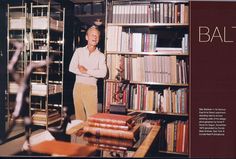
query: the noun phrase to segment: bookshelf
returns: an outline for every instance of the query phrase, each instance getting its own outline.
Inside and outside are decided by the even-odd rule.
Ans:
[[[189,30],[189,6],[188,1],[179,0],[175,1],[114,1],[107,1],[106,34],[105,50],[109,75],[105,82],[105,93],[104,110],[109,111],[110,104],[121,104],[126,106],[129,112],[133,111],[140,112],[162,119],[162,129],[159,152],[160,153],[188,156],[188,121],[188,114],[189,68],[189,50],[188,46]],[[118,93],[123,81],[116,78],[119,73],[123,80],[129,81],[128,86],[124,89],[120,98]],[[178,142],[178,150],[176,150],[176,142]],[[177,138],[176,134],[180,135]]]
[[[61,111],[63,104],[63,86],[64,64],[64,9],[55,8],[51,6],[50,1],[49,3],[43,4],[34,3],[28,4],[12,6],[8,5],[8,27],[7,31],[8,41],[7,49],[8,53],[7,61],[8,64],[16,50],[14,46],[15,42],[23,43],[23,48],[21,52],[15,68],[17,73],[21,78],[25,73],[26,68],[31,62],[36,63],[51,57],[51,62],[46,66],[34,69],[30,75],[29,98],[29,110],[28,114],[32,117],[34,125],[39,125],[47,127],[52,124],[61,120]],[[15,104],[15,98],[19,87],[8,71],[7,75],[8,89],[7,107],[8,121],[9,123]],[[28,107],[23,109],[28,110]]]
[[[63,87],[64,65],[64,30],[65,10],[58,7],[57,8],[53,7],[50,2],[45,4],[31,3],[30,10],[31,8],[31,14],[30,18],[31,22],[30,29],[30,40],[31,44],[30,51],[30,61],[35,62],[49,58],[52,60],[47,66],[37,69],[33,71],[31,76],[30,107],[33,123],[34,125],[45,126],[47,129],[49,125],[59,121],[61,121],[61,117],[63,102]]]
[[[23,4],[18,6],[8,4],[7,9],[8,24],[7,27],[7,65],[16,51],[16,47],[13,44],[17,42],[25,44],[22,49],[20,53],[19,58],[16,64],[15,71],[20,77],[22,77],[29,61],[29,32],[30,24],[28,12],[27,4]],[[10,74],[9,69],[7,72],[7,108],[7,120],[10,125],[10,122],[12,117],[11,113],[12,114],[15,108],[15,103],[16,94],[18,90],[18,85]],[[18,119],[17,122],[22,122],[22,119]]]

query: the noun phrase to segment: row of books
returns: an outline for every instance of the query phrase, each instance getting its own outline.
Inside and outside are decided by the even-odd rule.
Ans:
[[[118,83],[108,82],[107,81],[106,92],[106,97],[107,97],[105,105],[106,105],[106,109],[109,109],[110,105],[110,104],[119,103],[123,104],[129,107],[129,109],[137,110],[154,111],[164,113],[168,113],[185,114],[188,112],[187,107],[188,103],[187,99],[188,95],[188,91],[187,88],[182,88],[174,90],[173,90],[169,88],[161,90],[154,90],[149,87],[145,85],[131,85],[130,88],[130,92],[128,87],[123,91],[122,98],[114,98],[114,95],[117,95],[116,91],[118,88]]]
[[[112,13],[109,18],[109,22],[114,23],[188,23],[188,15],[189,9],[188,5],[187,5],[183,3],[152,3],[150,4],[134,4],[124,5],[126,4],[120,5],[113,5],[112,12]]]
[[[9,23],[10,25],[10,29],[22,29],[29,28],[30,24],[30,18],[26,17],[19,17],[15,18],[11,18]],[[48,21],[47,17],[33,17],[32,20],[32,29],[47,29],[48,25]],[[63,29],[64,23],[62,21],[56,20],[52,18],[50,18],[50,28],[56,30],[62,31]]]
[[[188,153],[188,121],[173,121],[175,122],[168,123],[165,132],[166,130],[165,135],[167,137],[165,137],[167,145],[166,146],[166,150],[171,152]]]
[[[118,74],[118,70],[116,69],[121,69],[123,74],[124,79],[135,81],[153,82],[162,83],[173,83],[186,84],[188,83],[187,64],[185,60],[183,59],[177,59],[176,56],[153,56],[133,57],[129,57],[115,54],[113,55],[109,54],[107,57],[107,63],[109,70],[109,79],[115,79],[116,75]]]
[[[131,86],[130,97],[130,109],[137,110],[153,111],[167,113],[172,113],[183,114],[187,113],[187,96],[188,96],[187,92],[187,88],[181,88],[176,90],[172,90],[169,88],[162,90],[164,91],[159,91],[151,90],[148,86],[144,85],[133,85]]]
[[[107,51],[115,51],[122,52],[120,51],[129,52],[154,52],[157,45],[157,40],[158,36],[157,34],[141,33],[134,33],[122,31],[122,27],[120,26],[108,26],[108,40]],[[114,36],[109,36],[112,35]]]
[[[157,56],[158,54],[159,53],[163,53],[161,48],[158,48],[158,34],[147,33],[135,32],[131,32],[126,30],[122,30],[122,26],[108,26],[108,30],[107,32],[108,36],[107,47],[107,51],[122,52],[157,52]],[[173,54],[187,54],[188,52],[188,34],[185,34],[182,38],[182,47],[178,48],[166,48],[164,53]]]

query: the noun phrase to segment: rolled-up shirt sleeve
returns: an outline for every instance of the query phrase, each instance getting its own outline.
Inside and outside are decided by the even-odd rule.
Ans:
[[[104,78],[106,76],[107,72],[107,68],[105,60],[105,58],[104,54],[100,54],[99,58],[99,62],[98,69],[89,69],[87,70],[87,74],[96,78]]]

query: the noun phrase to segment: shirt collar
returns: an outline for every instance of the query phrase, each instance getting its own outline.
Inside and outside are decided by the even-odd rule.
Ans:
[[[93,54],[96,53],[100,52],[99,51],[97,47],[96,48],[93,52]],[[87,45],[83,48],[85,48],[88,53],[89,53],[89,51],[87,47]]]

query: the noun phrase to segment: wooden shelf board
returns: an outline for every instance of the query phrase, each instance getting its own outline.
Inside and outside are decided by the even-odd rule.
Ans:
[[[183,114],[179,113],[176,113],[162,112],[151,111],[143,110],[138,110],[130,109],[128,110],[129,112],[134,111],[143,113],[147,113],[161,115],[176,116],[186,116],[187,118],[188,114],[182,113]]]
[[[186,84],[174,83],[164,83],[152,82],[148,82],[134,81],[130,81],[130,84],[139,84],[152,85],[156,85],[171,86],[176,86],[179,87],[177,86],[186,87],[190,85]],[[115,82],[119,83],[119,81],[115,80],[108,79],[107,81],[106,79],[106,82],[110,82],[117,83]]]
[[[167,27],[165,26],[169,27],[168,26],[170,27],[173,26],[177,27],[175,26],[182,27],[186,27],[190,25],[187,23],[108,23],[108,26],[122,26],[127,27],[125,26],[129,27],[133,27],[131,26],[135,27],[139,26],[150,27],[155,27],[162,26]]]
[[[153,55],[168,56],[189,56],[189,54],[177,53],[167,53],[153,52],[122,52],[110,51],[105,52],[108,54],[113,54],[128,55]]]
[[[159,152],[162,153],[172,154],[181,155],[188,156],[188,154],[186,153],[177,152],[165,151],[160,150]]]

